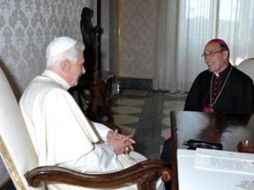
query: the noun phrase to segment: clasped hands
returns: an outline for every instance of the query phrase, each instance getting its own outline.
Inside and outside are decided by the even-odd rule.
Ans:
[[[136,142],[131,138],[134,136],[130,135],[126,136],[126,135],[119,134],[117,130],[113,131],[109,131],[108,135],[107,136],[107,141],[112,147],[113,145],[114,150],[117,155],[124,154],[122,153],[127,154],[133,150],[134,150],[133,145]]]

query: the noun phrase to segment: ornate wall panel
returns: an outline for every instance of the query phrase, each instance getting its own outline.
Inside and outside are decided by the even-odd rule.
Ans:
[[[155,34],[156,12],[156,0],[121,0],[120,11],[120,72],[120,77],[143,78],[153,78],[154,59]]]
[[[19,98],[20,94],[24,89],[32,78],[43,70],[45,66],[45,48],[54,36],[67,35],[75,38],[81,41],[81,35],[79,25],[81,11],[84,6],[92,7],[92,0],[0,0],[0,64],[10,76],[8,77],[14,82],[16,94]]]

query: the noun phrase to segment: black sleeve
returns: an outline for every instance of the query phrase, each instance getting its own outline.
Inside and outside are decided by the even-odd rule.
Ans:
[[[201,85],[200,77],[198,76],[195,80],[191,87],[186,100],[184,110],[187,111],[201,111],[202,107],[201,109],[202,106],[199,100],[200,95]]]
[[[238,102],[237,108],[237,112],[240,113],[254,113],[254,86],[252,81],[251,79],[249,80],[244,80],[244,82],[241,90],[239,90]]]

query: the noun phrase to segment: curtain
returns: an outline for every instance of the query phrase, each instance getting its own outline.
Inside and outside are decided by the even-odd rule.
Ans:
[[[254,43],[253,45],[254,39],[254,0],[220,0],[220,6],[218,20],[218,37],[225,39],[228,43],[229,47],[231,51],[230,60],[233,65],[237,65],[243,60],[250,57],[254,57]]]
[[[176,68],[176,55],[177,21],[177,0],[158,0],[157,21],[156,32],[157,30],[156,37],[156,43],[157,45],[155,49],[155,65],[154,69],[153,90],[159,90],[174,91],[176,82],[175,84],[176,74],[175,72]]]
[[[207,68],[201,55],[205,44],[212,38],[222,38],[228,43],[230,50],[230,60],[233,65],[237,65],[244,59],[250,57],[254,57],[254,47],[253,43],[254,39],[254,10],[254,1],[250,0],[179,0],[178,4],[169,0],[160,0],[158,8],[158,25],[157,42],[155,76],[154,74],[153,87],[156,90],[165,90],[174,93],[179,92],[181,93],[188,92],[193,81],[199,73]],[[173,11],[172,5],[176,11]]]
[[[188,91],[193,81],[197,74],[200,70],[204,70],[206,67],[201,56],[203,49],[203,45],[207,40],[212,38],[215,34],[216,30],[215,31],[216,25],[214,21],[216,17],[216,11],[215,11],[217,7],[216,0],[180,0],[179,9],[179,22],[178,31],[177,58],[176,64],[177,70],[177,79],[176,77],[177,86],[176,91],[183,92]]]

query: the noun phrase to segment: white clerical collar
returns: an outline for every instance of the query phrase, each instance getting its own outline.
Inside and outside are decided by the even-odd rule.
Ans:
[[[57,83],[61,85],[64,89],[68,90],[71,86],[69,83],[56,73],[48,69],[46,69],[42,74],[42,76],[45,76],[53,80]]]
[[[220,76],[219,73],[214,73],[215,76],[218,77]]]

